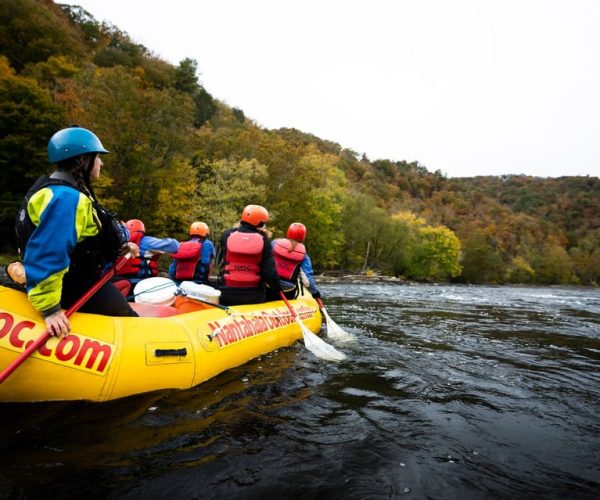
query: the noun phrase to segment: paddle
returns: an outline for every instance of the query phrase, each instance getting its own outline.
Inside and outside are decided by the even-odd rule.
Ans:
[[[355,337],[344,330],[332,320],[327,311],[324,304],[320,298],[317,299],[317,302],[322,312],[325,317],[326,321],[327,337],[343,341],[351,340]]]
[[[69,317],[83,306],[89,299],[93,295],[120,270],[131,256],[129,252],[127,255],[121,257],[112,268],[103,275],[84,295],[65,312],[65,316]],[[27,346],[27,348],[0,373],[0,384],[14,372],[29,356],[43,345],[50,336],[50,332],[47,328],[44,333]]]
[[[312,332],[304,325],[291,305],[285,296],[283,292],[280,292],[280,296],[285,303],[295,320],[299,325],[303,334],[304,343],[306,347],[318,357],[324,359],[335,361],[340,361],[345,359],[346,355],[325,342]]]

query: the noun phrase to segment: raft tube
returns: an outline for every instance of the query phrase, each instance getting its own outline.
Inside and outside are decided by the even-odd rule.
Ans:
[[[289,346],[302,337],[301,329],[282,301],[225,308],[196,301],[188,297],[177,297],[175,304],[169,307],[144,304],[131,304],[142,317],[113,317],[77,312],[70,318],[72,330],[65,338],[52,337],[0,385],[0,402],[30,402],[68,400],[106,401],[163,389],[187,389],[206,381],[220,373],[280,348]],[[44,333],[45,325],[23,292],[0,286],[0,371],[6,367],[35,339]],[[291,302],[305,326],[316,334],[321,326],[321,315],[317,304],[309,293]]]

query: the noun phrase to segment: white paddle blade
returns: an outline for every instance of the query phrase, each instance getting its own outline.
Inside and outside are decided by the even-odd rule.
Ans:
[[[312,332],[297,318],[296,319],[302,330],[305,347],[318,357],[322,359],[333,361],[340,361],[346,359],[346,355],[324,341]]]
[[[325,308],[322,311],[325,317],[326,321],[327,337],[330,338],[342,341],[346,341],[354,339],[354,336],[344,330],[332,320]]]

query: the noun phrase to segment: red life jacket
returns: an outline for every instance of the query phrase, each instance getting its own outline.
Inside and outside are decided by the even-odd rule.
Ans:
[[[138,277],[142,268],[145,272],[143,277],[157,276],[159,271],[158,264],[158,259],[161,254],[152,254],[151,257],[140,256],[135,258],[130,258],[117,274],[124,276],[131,276]],[[144,235],[142,232],[136,232],[132,234],[131,233],[129,241],[135,243],[139,248],[141,240]]]
[[[292,280],[296,270],[299,265],[303,260],[306,255],[306,251],[305,246],[301,243],[297,243],[292,251],[292,242],[288,239],[282,238],[274,241],[273,251],[276,269],[279,277],[285,280]]]
[[[227,243],[227,250],[225,258],[224,279],[226,286],[236,288],[243,288],[258,287],[261,282],[260,270],[261,272],[262,253],[264,246],[264,242],[263,238],[260,234],[235,231],[228,236]]]
[[[202,242],[195,240],[191,240],[180,244],[178,251],[171,256],[176,260],[175,269],[175,279],[180,280],[193,280],[195,276],[196,265],[200,261],[202,246]]]

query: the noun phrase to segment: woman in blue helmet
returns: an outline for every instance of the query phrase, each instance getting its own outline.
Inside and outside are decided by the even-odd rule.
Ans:
[[[75,303],[99,278],[104,268],[115,260],[122,251],[125,241],[122,230],[111,214],[104,209],[97,200],[92,187],[92,181],[98,179],[103,165],[100,154],[108,153],[95,134],[84,128],[73,126],[56,132],[48,142],[48,160],[56,166],[56,171],[49,176],[41,176],[28,191],[18,213],[16,224],[17,242],[25,270],[27,292],[30,303],[41,313],[51,334],[61,336],[70,333],[70,323],[63,311]],[[137,316],[113,283],[108,282],[81,307],[82,311],[115,316]]]

